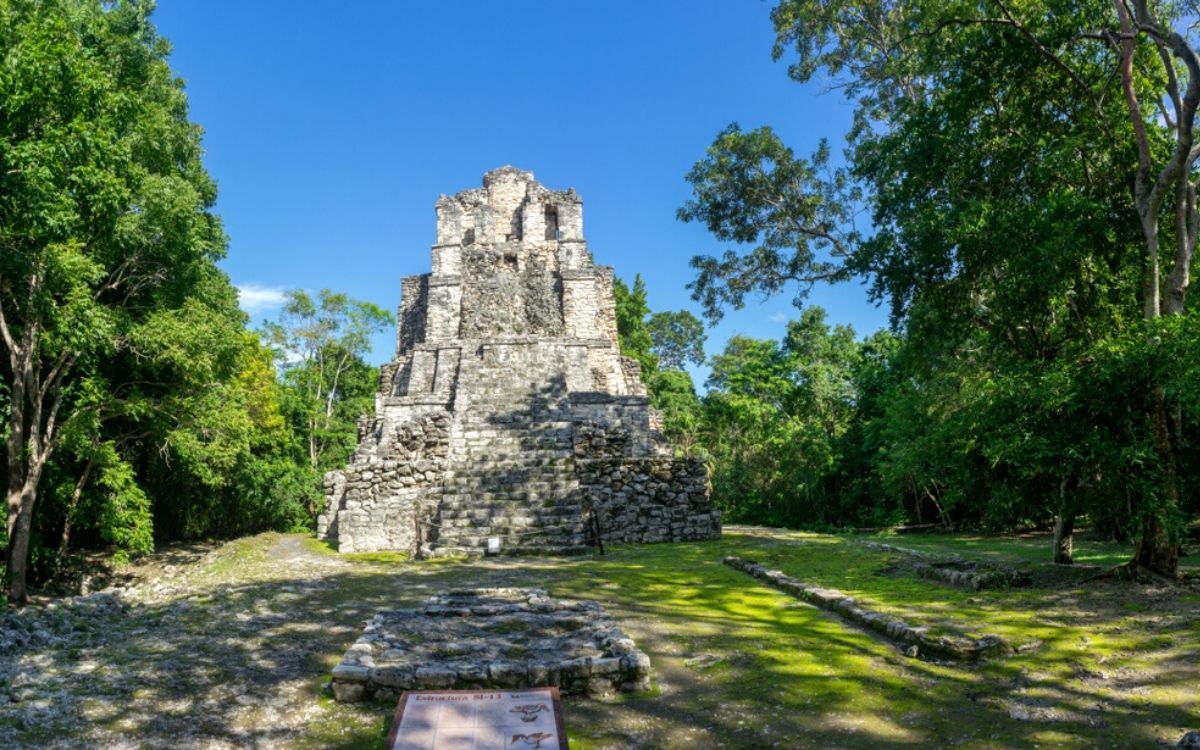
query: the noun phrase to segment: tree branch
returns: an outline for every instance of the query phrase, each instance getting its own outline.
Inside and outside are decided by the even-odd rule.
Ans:
[[[1147,213],[1142,203],[1148,198],[1149,182],[1149,174],[1151,167],[1151,151],[1148,136],[1134,84],[1133,67],[1134,40],[1132,36],[1132,20],[1122,0],[1113,0],[1121,24],[1123,35],[1119,40],[1113,34],[1109,41],[1118,49],[1122,87],[1130,113],[1138,155],[1139,166],[1136,177],[1135,190],[1139,213],[1144,223]]]
[[[9,327],[7,321],[4,311],[4,305],[0,301],[0,334],[9,353],[10,365],[15,377],[18,367],[17,350],[17,346]]]
[[[1029,41],[1031,45],[1063,72],[1085,93],[1103,127],[1105,120],[1102,108],[1093,91],[1079,75],[1058,56],[1047,48],[1037,39],[1035,35],[1013,17],[1003,0],[995,0],[1005,18]]]
[[[1167,75],[1168,81],[1167,90],[1177,117],[1182,112],[1183,106],[1181,99],[1176,72],[1167,48],[1161,43],[1156,43],[1156,49]],[[1174,130],[1174,126],[1169,115],[1165,112],[1166,108],[1164,106],[1164,116]]]

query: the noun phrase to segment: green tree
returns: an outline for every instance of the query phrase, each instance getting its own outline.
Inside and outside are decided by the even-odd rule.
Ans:
[[[76,422],[104,409],[103,376],[106,362],[138,345],[138,330],[154,315],[183,307],[199,280],[216,273],[213,262],[224,253],[225,239],[212,208],[217,191],[201,165],[200,130],[188,120],[182,85],[167,66],[168,45],[147,21],[148,3],[76,0],[2,0],[0,10],[0,170],[0,337],[6,350],[7,570],[11,600],[25,600],[27,563],[35,506],[45,469]],[[129,487],[131,477],[114,461],[100,479],[128,507],[145,505]]]
[[[1055,371],[1082,374],[1093,349],[1131,326],[1133,318],[1182,314],[1195,241],[1193,121],[1200,96],[1200,67],[1175,15],[1179,6],[1093,2],[939,2],[917,6],[861,0],[784,0],[771,12],[777,35],[774,55],[793,55],[789,74],[802,82],[823,70],[858,104],[844,170],[829,170],[824,146],[809,160],[797,159],[769,129],[724,131],[689,175],[696,196],[679,211],[682,219],[704,221],[718,237],[757,246],[743,255],[696,259],[694,292],[711,316],[752,292],[776,293],[786,287],[870,273],[876,299],[891,301],[894,321],[907,332],[914,374],[927,393],[941,391],[956,395],[936,423],[947,427],[960,417],[1003,443],[1002,424],[970,418],[977,404],[1002,404],[989,398],[995,382],[1009,383],[1004,392],[1031,398]],[[1141,527],[1134,564],[1174,576],[1182,492],[1180,451],[1187,443],[1179,404],[1172,405],[1165,380],[1148,379],[1126,405],[1139,405],[1146,422],[1128,435],[1130,451],[1148,435],[1155,451],[1136,476],[1113,465],[1105,469],[1143,491],[1134,511]],[[1023,452],[1022,466],[981,473],[1013,488],[1032,478],[1047,486],[1071,485],[1079,464],[1052,460],[1052,452]],[[940,457],[934,465],[956,460],[972,478],[981,476],[973,463],[989,451],[980,443],[964,453],[948,432],[925,432],[923,441],[896,444],[897,453]],[[873,211],[873,232],[856,234],[851,210],[863,204]],[[1155,326],[1137,326],[1153,342]],[[1041,420],[1042,429],[1055,431],[1054,420]]]
[[[701,402],[690,374],[681,370],[663,370],[654,374],[648,389],[651,395],[652,405],[661,412],[663,419],[663,431],[675,448],[683,454],[692,454],[699,446],[699,434],[702,424]]]
[[[713,357],[707,395],[703,398],[702,442],[710,458],[714,498],[734,520],[781,525],[825,526],[846,521],[830,494],[836,487],[842,440],[855,413],[854,371],[861,357],[861,347],[849,326],[829,327],[821,307],[806,308],[799,320],[790,322],[782,342],[758,340],[742,336],[731,337],[723,352]]]
[[[702,322],[691,313],[685,310],[658,312],[652,313],[646,323],[651,342],[651,352],[657,357],[659,370],[682,370],[687,363],[701,365],[705,362],[704,344],[707,337]]]
[[[379,374],[361,359],[370,351],[370,336],[394,323],[392,315],[374,304],[350,299],[345,295],[326,289],[320,291],[315,300],[301,289],[291,291],[279,322],[267,323],[266,333],[282,366],[285,380],[291,386],[290,399],[285,409],[297,417],[297,430],[306,440],[308,461],[314,471],[341,466],[353,448],[357,417],[371,410],[370,401]]]
[[[799,306],[815,284],[850,279],[855,271],[854,256],[859,235],[851,226],[853,203],[861,197],[844,170],[831,169],[829,148],[823,141],[810,159],[797,158],[768,126],[745,133],[735,122],[720,133],[702,161],[697,162],[686,177],[695,195],[676,212],[680,221],[700,221],[720,240],[755,246],[744,255],[729,249],[719,258],[699,255],[690,260],[697,276],[688,286],[711,322],[721,319],[723,306],[742,309],[747,294],[774,295],[790,287],[795,290],[794,302]]]
[[[631,287],[618,278],[614,278],[613,287],[619,343],[622,355],[636,359],[652,406],[661,413],[663,430],[675,448],[685,453],[691,453],[696,447],[702,420],[700,402],[690,375],[681,369],[688,360],[700,365],[704,361],[703,344],[705,337],[702,323],[687,311],[652,313],[647,302],[647,293],[643,280],[637,274]]]
[[[633,357],[638,360],[643,378],[649,380],[658,366],[657,359],[652,350],[654,345],[646,319],[650,313],[645,285],[640,275],[635,275],[634,283],[631,287],[618,277],[614,277],[613,288],[617,328],[620,350],[623,355]]]

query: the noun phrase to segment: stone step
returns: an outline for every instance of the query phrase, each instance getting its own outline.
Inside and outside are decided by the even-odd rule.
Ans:
[[[579,507],[582,499],[577,488],[550,492],[531,493],[527,492],[511,492],[507,493],[482,491],[466,492],[442,492],[438,506],[439,510],[448,511],[500,507],[535,510],[560,507]]]
[[[505,515],[522,518],[554,517],[574,513],[583,513],[579,502],[568,502],[543,505],[532,505],[520,503],[490,503],[459,504],[451,506],[439,506],[437,516],[441,518],[484,518]]]
[[[470,430],[451,436],[445,444],[454,445],[462,441],[476,442],[487,441],[505,442],[514,441],[523,441],[531,443],[538,441],[550,444],[565,444],[574,442],[572,434],[555,431],[540,432],[518,429],[510,430]]]
[[[520,470],[539,469],[551,472],[574,472],[574,455],[561,453],[544,455],[532,455],[527,452],[516,452],[508,454],[487,452],[474,459],[465,454],[451,459],[448,463],[449,475],[489,475],[504,470]]]
[[[526,453],[567,453],[573,450],[574,443],[567,441],[532,441],[524,439],[505,439],[489,438],[491,439],[463,440],[448,447],[453,452],[488,450],[499,452],[504,451],[514,452],[519,451]]]
[[[484,492],[505,493],[532,493],[571,489],[580,485],[574,473],[564,473],[540,474],[528,477],[520,477],[506,478],[483,474],[451,477],[443,479],[441,486],[450,494],[460,491],[470,493]]]
[[[531,499],[526,496],[476,495],[456,495],[444,496],[438,506],[438,511],[443,514],[450,513],[493,511],[502,509],[525,512],[542,512],[550,510],[581,509],[580,497],[574,496],[560,496]]]
[[[565,520],[561,523],[532,526],[513,526],[500,523],[471,526],[438,526],[437,538],[442,541],[453,539],[457,540],[472,539],[479,544],[484,544],[487,538],[495,536],[518,544],[521,540],[560,535],[581,535],[585,532],[584,523],[580,520],[569,522]]]
[[[450,511],[441,511],[434,517],[435,522],[458,526],[468,523],[493,524],[503,523],[510,519],[525,525],[544,525],[561,523],[567,521],[574,522],[582,519],[583,511],[579,506],[563,506],[550,509],[532,509],[513,506],[504,507],[493,506],[489,507],[464,508]]]
[[[497,515],[503,513],[519,516],[560,515],[566,513],[581,512],[577,498],[566,498],[563,502],[547,503],[536,503],[505,501],[482,502],[478,501],[445,503],[439,505],[438,516],[446,518],[455,518],[472,517],[483,514]]]
[[[444,496],[490,496],[537,500],[554,498],[559,495],[576,491],[580,485],[575,481],[564,479],[560,481],[533,481],[507,480],[500,482],[494,482],[490,480],[459,480],[443,483],[442,488]]]
[[[501,548],[501,554],[505,556],[512,556],[527,555],[531,556],[544,555],[580,555],[590,553],[592,548],[586,545],[550,545],[539,548]],[[435,547],[431,553],[433,557],[480,557],[486,555],[486,545],[482,546],[462,547],[453,546]]]
[[[491,471],[485,466],[480,466],[475,470],[459,470],[442,475],[443,482],[450,484],[461,482],[482,482],[488,485],[499,486],[506,484],[515,485],[558,483],[575,480],[577,473],[574,467],[536,466],[527,466],[523,468],[513,468]]]
[[[505,446],[494,444],[476,446],[464,446],[457,448],[448,454],[447,458],[452,460],[469,461],[476,459],[512,461],[516,462],[535,463],[546,460],[558,460],[574,458],[575,452],[570,446],[550,449],[533,449],[526,445],[517,445]]]
[[[497,536],[508,545],[528,544],[527,542],[540,542],[552,536],[583,536],[585,527],[581,520],[574,523],[555,523],[537,527],[514,527],[499,523],[488,526],[468,527],[458,526],[438,527],[437,539],[439,543],[454,540],[461,545],[486,545],[488,536]]]
[[[566,533],[579,533],[584,529],[577,517],[573,519],[565,517],[553,523],[540,519],[525,523],[502,518],[490,519],[486,521],[470,521],[466,519],[458,519],[454,521],[441,520],[438,525],[440,539],[459,538],[466,536],[506,536],[511,535],[516,537]]]
[[[478,549],[482,551],[486,549],[488,538],[499,538],[501,550],[540,549],[553,546],[570,545],[583,545],[587,543],[586,535],[581,531],[565,529],[537,534],[510,534],[502,530],[486,530],[481,534],[456,534],[440,535],[431,542],[431,548],[436,549],[449,547]]]
[[[564,474],[547,476],[543,475],[536,478],[498,478],[494,476],[462,476],[446,478],[441,485],[447,494],[455,494],[459,491],[474,493],[479,492],[501,494],[523,494],[551,492],[558,490],[570,490],[579,486],[578,481],[574,476]]]
[[[494,432],[515,431],[539,433],[552,432],[573,433],[576,423],[570,420],[533,418],[523,415],[491,415],[476,417],[467,414],[451,427],[451,435],[462,434],[473,432]]]
[[[524,523],[541,523],[557,522],[563,519],[579,518],[583,515],[580,508],[562,507],[535,511],[514,507],[467,508],[439,513],[435,518],[436,522],[457,525],[468,522],[481,523],[495,522],[499,519],[514,519]]]
[[[581,508],[580,498],[571,496],[551,497],[541,500],[524,498],[496,497],[484,498],[473,496],[444,496],[438,506],[438,512],[442,515],[489,511],[544,512],[551,511],[576,510]]]

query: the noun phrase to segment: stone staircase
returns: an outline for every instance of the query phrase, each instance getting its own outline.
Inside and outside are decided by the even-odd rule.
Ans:
[[[450,469],[446,475],[430,541],[434,556],[485,555],[488,537],[500,537],[501,554],[556,554],[587,552],[580,488],[575,473],[572,439],[573,423],[550,418],[538,419],[528,416],[513,416],[507,423],[469,418],[452,427]]]

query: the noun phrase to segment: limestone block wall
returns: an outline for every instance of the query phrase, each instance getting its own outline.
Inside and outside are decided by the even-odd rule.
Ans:
[[[577,472],[585,500],[599,519],[603,542],[608,543],[657,543],[719,539],[721,534],[721,513],[712,506],[708,493],[706,468],[701,460],[692,458],[647,457],[620,460],[610,459],[576,459]]]
[[[604,423],[593,423],[576,426],[574,443],[576,471],[585,504],[599,521],[602,539],[606,543],[650,543],[718,539],[721,532],[721,514],[711,504],[705,464],[700,459],[639,455],[638,435],[629,429]]]
[[[456,334],[463,339],[482,339],[492,336],[536,334],[546,336],[560,336],[563,327],[562,282],[555,274],[549,259],[519,254],[514,247],[502,246],[470,250],[464,253],[461,303],[461,322]]]
[[[377,419],[369,430],[382,432],[375,443],[363,441],[355,461],[341,471],[327,473],[324,477],[327,507],[318,519],[318,537],[337,538],[341,552],[412,548],[415,538],[418,513],[428,518],[440,498],[440,485],[446,469],[449,450],[451,419],[448,413],[422,415],[416,419],[392,423]]]
[[[404,277],[401,282],[401,301],[397,313],[398,326],[397,337],[397,355],[411,350],[415,344],[425,340],[426,315],[429,305],[428,289],[430,274]]]

